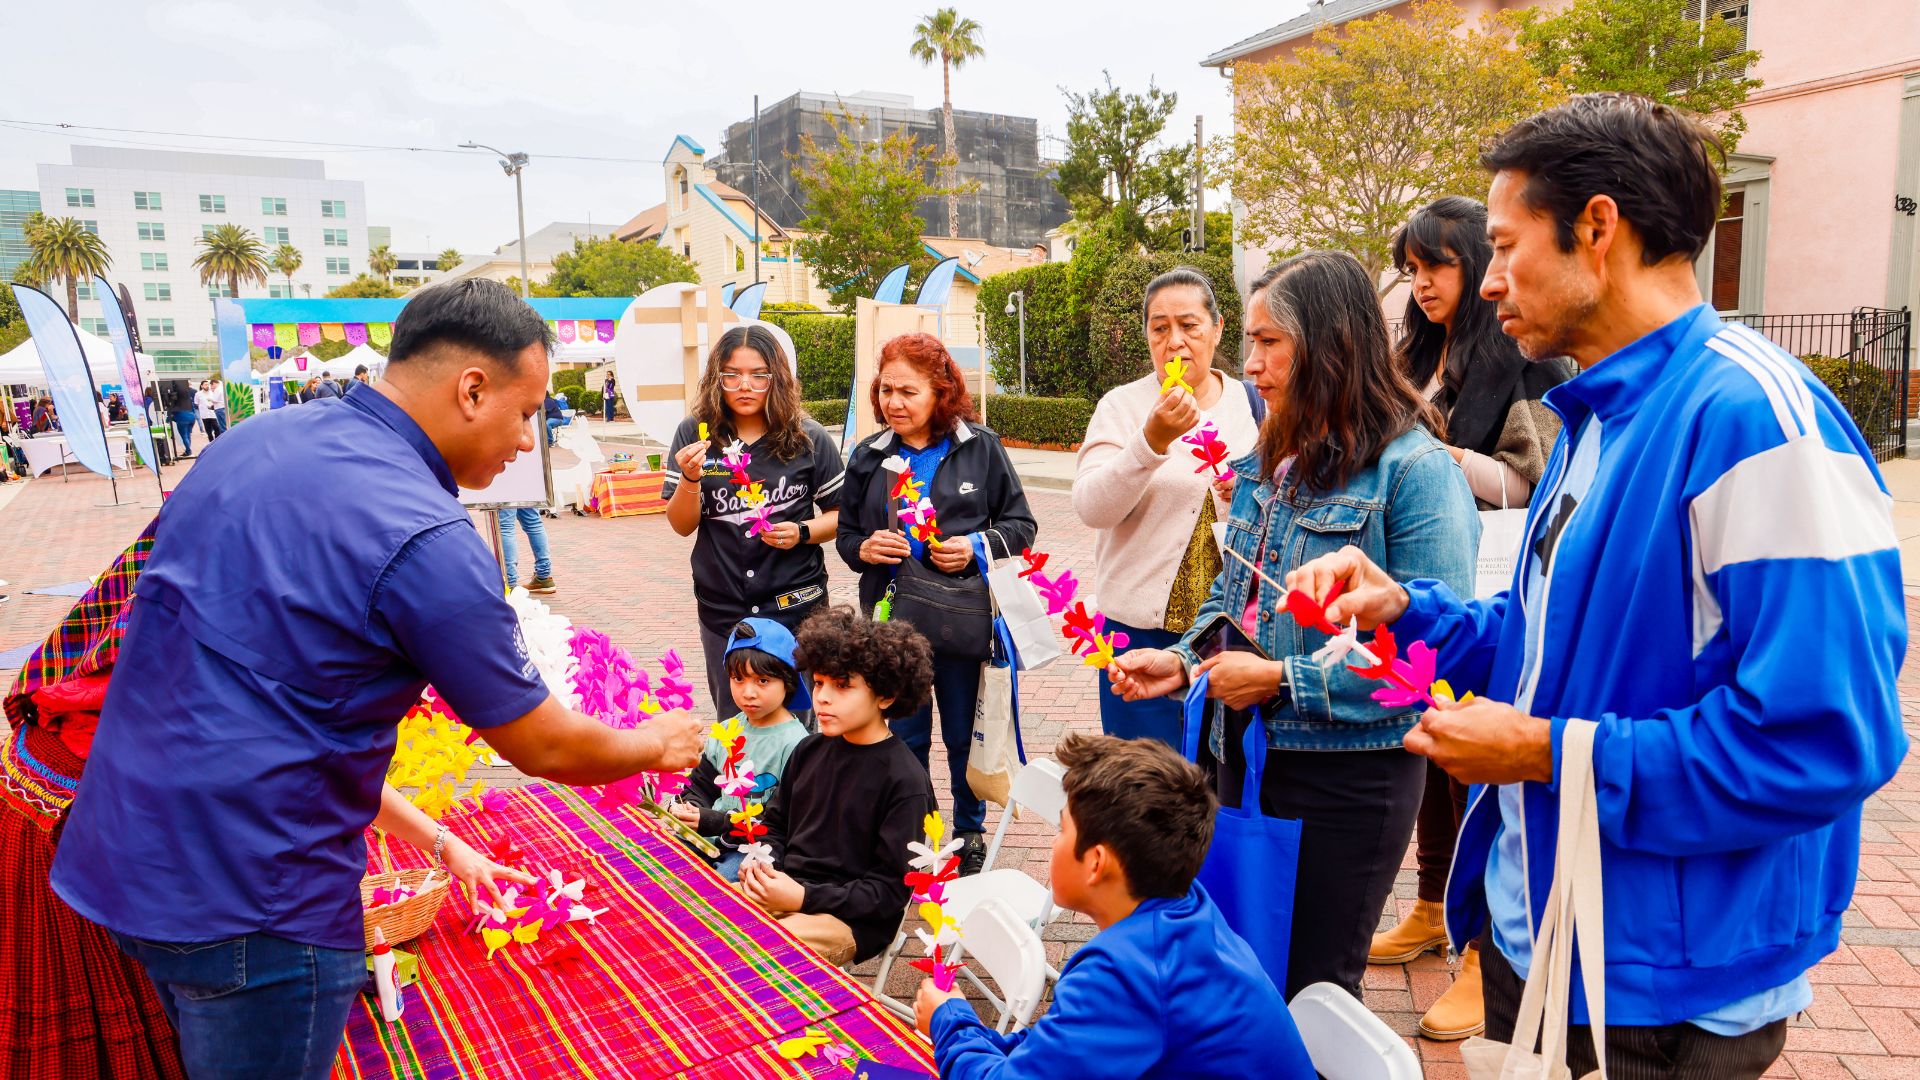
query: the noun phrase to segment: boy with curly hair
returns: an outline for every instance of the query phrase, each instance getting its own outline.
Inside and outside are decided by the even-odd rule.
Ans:
[[[1081,1080],[1152,1078],[1313,1080],[1315,1073],[1283,999],[1248,944],[1231,929],[1196,878],[1210,846],[1217,803],[1201,770],[1159,741],[1073,734],[1058,745],[1067,801],[1053,846],[1049,875],[1055,904],[1089,915],[1100,931],[1064,964],[1047,1014],[1023,1031],[1002,1036],[983,1024],[963,996],[923,980],[914,1009],[920,1030],[930,1034],[942,1080],[1017,1080],[1073,1074]]]
[[[742,866],[738,882],[745,894],[829,962],[842,965],[878,955],[890,941],[908,902],[908,844],[920,836],[925,816],[936,807],[930,777],[911,750],[892,734],[888,721],[911,714],[927,699],[932,679],[932,653],[925,639],[907,623],[868,621],[848,606],[835,606],[815,613],[799,626],[795,665],[808,674],[819,731],[795,746],[764,816],[775,865],[752,861]]]

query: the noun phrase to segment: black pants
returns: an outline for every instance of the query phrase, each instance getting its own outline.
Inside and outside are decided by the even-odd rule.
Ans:
[[[1402,749],[1363,751],[1290,751],[1269,749],[1261,794],[1262,812],[1303,822],[1285,995],[1290,1000],[1298,990],[1317,982],[1332,982],[1359,998],[1369,946],[1409,842],[1423,788],[1424,760]],[[1229,710],[1227,753],[1216,774],[1223,803],[1239,806],[1243,769],[1239,741],[1249,714]]]
[[[1431,903],[1443,903],[1445,896],[1445,888],[1459,829],[1467,804],[1468,786],[1457,781],[1429,760],[1425,768],[1424,791],[1417,816],[1416,839],[1417,897]]]
[[[1685,1022],[1661,1026],[1606,1026],[1608,1076],[1614,1080],[1735,1080],[1760,1077],[1784,1049],[1786,1022],[1781,1019],[1741,1036],[1720,1036]],[[1497,947],[1484,935],[1480,938],[1487,1039],[1510,1042],[1524,984]],[[1577,1078],[1597,1068],[1588,1024],[1570,1027],[1568,1054],[1570,1072]]]

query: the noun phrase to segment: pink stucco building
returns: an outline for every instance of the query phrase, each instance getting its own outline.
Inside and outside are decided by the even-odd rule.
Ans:
[[[1673,0],[1704,18],[1726,18],[1745,28],[1749,46],[1762,54],[1752,73],[1764,83],[1743,108],[1749,127],[1728,169],[1728,206],[1715,238],[1699,264],[1703,290],[1724,313],[1744,315],[1846,312],[1859,307],[1920,309],[1920,99],[1920,0],[1854,0],[1829,4],[1810,0]],[[1315,29],[1381,13],[1405,13],[1408,0],[1315,0],[1304,14],[1223,48],[1202,62],[1216,68],[1283,57],[1309,42]],[[1457,0],[1468,17],[1555,0]],[[1240,270],[1257,273],[1265,254],[1249,253]]]

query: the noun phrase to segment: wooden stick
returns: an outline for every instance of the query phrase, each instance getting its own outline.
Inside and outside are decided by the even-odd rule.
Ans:
[[[1230,547],[1223,547],[1224,551],[1239,561],[1280,594],[1283,600],[1292,590],[1277,581],[1263,571],[1259,567]],[[1370,665],[1379,666],[1379,661],[1365,646],[1360,644],[1356,639],[1351,651]]]

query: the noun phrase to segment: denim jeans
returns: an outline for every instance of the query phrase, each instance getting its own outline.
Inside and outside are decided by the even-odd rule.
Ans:
[[[604,395],[603,404],[604,420],[610,422],[614,420],[616,399],[614,394],[608,393]]]
[[[122,950],[145,967],[177,1032],[187,1073],[196,1079],[272,1077],[294,1080],[324,1080],[337,1053],[354,998],[367,983],[363,952],[306,945],[261,933],[206,943],[161,943],[112,933]]]
[[[1183,696],[1177,693],[1128,703],[1114,692],[1104,670],[1095,670],[1093,674],[1097,689],[1102,733],[1124,739],[1155,738],[1178,750],[1182,748],[1181,737],[1184,719]],[[1130,638],[1128,649],[1150,648],[1165,649],[1180,641],[1182,636],[1161,628],[1143,628],[1119,623],[1110,619],[1106,622],[1108,630],[1125,632]]]
[[[499,511],[499,520],[507,583],[510,588],[517,584],[517,550],[514,540],[514,524],[516,517],[527,536],[535,558],[534,579],[550,578],[552,570],[551,554],[543,517],[538,509],[522,508]]]
[[[192,435],[194,427],[194,420],[190,417],[176,417],[173,422],[182,444],[182,455],[191,455]]]
[[[953,659],[935,654],[932,699],[911,715],[891,721],[891,729],[915,754],[923,766],[929,767],[933,712],[937,703],[943,744],[947,750],[953,805],[953,832],[984,832],[985,803],[973,793],[966,781],[966,769],[972,742],[974,719],[983,664],[976,660]]]
[[[716,872],[725,880],[731,883],[737,883],[739,879],[740,869],[744,861],[744,854],[738,849],[723,847],[721,856],[714,865]]]
[[[550,417],[546,419],[548,446],[555,445],[558,428],[568,425],[572,418],[564,417]]]
[[[229,425],[228,420],[228,413],[226,408],[216,410],[216,415],[219,431],[224,434],[228,429]]]

